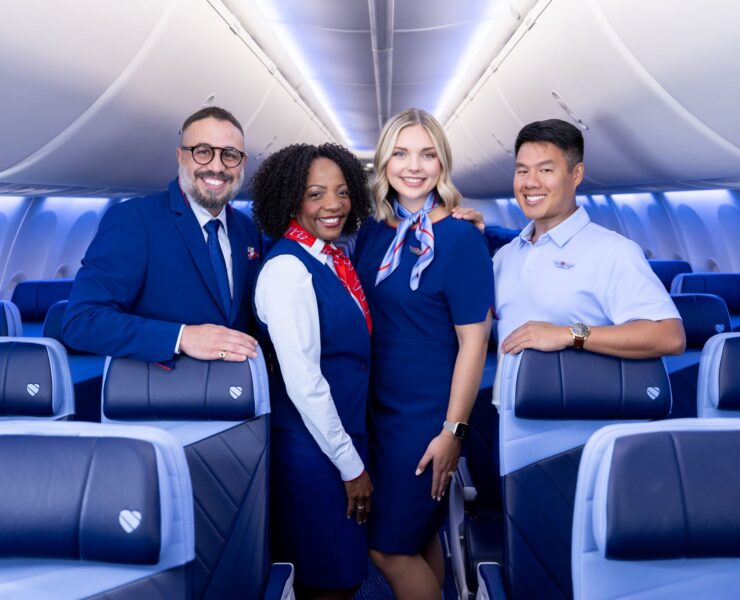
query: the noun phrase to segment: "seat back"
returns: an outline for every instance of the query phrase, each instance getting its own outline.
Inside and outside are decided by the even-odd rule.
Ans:
[[[651,423],[616,425],[602,429],[592,436],[584,450],[578,475],[573,531],[573,582],[575,598],[593,600],[628,597],[632,599],[672,598],[678,600],[700,598],[736,598],[740,571],[740,468],[740,422],[723,419],[683,419]]]
[[[721,297],[714,294],[694,293],[683,293],[670,295],[681,316],[686,336],[686,349],[701,349],[709,338],[717,334],[731,331],[730,316],[725,302]]]
[[[678,275],[674,280],[671,291],[673,293],[705,293],[718,295],[724,300],[729,311],[733,328],[736,332],[740,326],[740,273],[693,273]]]
[[[0,301],[0,337],[10,336],[13,337],[20,337],[23,335],[22,330],[22,324],[19,309],[13,302],[7,301]]]
[[[125,589],[143,590],[156,577],[155,588],[166,597],[187,597],[187,564],[194,559],[193,507],[189,476],[183,451],[174,437],[155,428],[102,426],[97,424],[15,421],[0,423],[0,538],[0,596],[22,598],[50,597],[51,589],[55,598],[122,597]]]
[[[258,359],[240,363],[201,361],[184,356],[177,360],[173,370],[129,359],[108,359],[103,380],[102,421],[113,423],[133,422],[150,424],[167,430],[177,437],[184,448],[190,470],[195,501],[196,551],[199,558],[194,568],[193,591],[197,598],[260,598],[267,582],[269,559],[267,528],[269,420],[269,395],[265,365],[261,355]]]
[[[51,306],[60,300],[65,300],[69,298],[74,279],[56,279],[52,280],[28,280],[17,283],[11,299],[17,306],[24,323],[28,330],[25,335],[41,335],[42,325],[48,311]]]
[[[42,330],[42,336],[51,338],[56,340],[63,344],[69,353],[70,349],[65,345],[62,336],[62,320],[69,300],[61,300],[51,305],[48,310],[45,317]]]
[[[0,339],[0,421],[11,419],[69,419],[74,413],[74,392],[66,353],[63,347],[56,340],[41,338],[8,337]]]
[[[692,267],[688,262],[681,260],[658,260],[652,259],[648,261],[653,271],[658,277],[663,284],[667,291],[670,291],[673,279],[678,275],[684,273],[692,273]]]
[[[697,417],[697,397],[699,366],[702,349],[707,340],[717,333],[731,331],[730,317],[725,302],[721,297],[711,294],[672,294],[671,297],[681,316],[687,343],[685,351],[681,355],[664,357],[670,377],[673,393],[673,418]]]
[[[604,425],[632,419],[659,419],[668,415],[671,407],[671,392],[668,377],[661,359],[629,360],[570,349],[549,353],[527,350],[517,355],[504,355],[500,383],[500,456],[504,509],[504,575],[510,596],[514,598],[533,597],[568,598],[572,596],[570,557],[572,516],[578,465],[582,448],[589,436]]]
[[[697,400],[698,417],[703,418],[725,417],[732,418],[740,418],[740,333],[726,333],[713,336],[706,344],[702,352],[699,370]]]

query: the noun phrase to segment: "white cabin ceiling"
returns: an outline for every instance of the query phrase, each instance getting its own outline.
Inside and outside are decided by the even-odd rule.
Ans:
[[[248,179],[268,153],[290,143],[339,141],[369,160],[384,120],[399,110],[416,106],[437,114],[449,136],[453,153],[453,178],[464,195],[475,199],[511,195],[514,137],[530,121],[558,117],[583,125],[586,144],[586,177],[581,191],[656,191],[714,187],[740,188],[740,38],[735,31],[740,15],[738,0],[649,0],[330,0],[133,0],[113,3],[96,0],[7,0],[0,23],[0,194],[124,196],[163,189],[176,172],[175,149],[183,117],[210,103],[229,108],[245,126]]]
[[[502,0],[467,0],[460,2],[445,0],[329,0],[310,2],[303,0],[253,0],[280,39],[287,44],[289,52],[300,65],[306,78],[327,104],[345,138],[345,143],[358,153],[373,151],[383,123],[396,112],[414,106],[437,114],[450,84],[454,85],[468,65],[465,57],[480,44],[493,25],[497,11],[508,8],[509,3]],[[230,6],[238,5],[241,0],[231,0]]]

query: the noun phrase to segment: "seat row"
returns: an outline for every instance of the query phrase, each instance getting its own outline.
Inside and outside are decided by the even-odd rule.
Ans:
[[[504,355],[502,367],[499,448],[503,513],[496,517],[504,522],[498,541],[479,532],[492,530],[489,515],[470,501],[465,511],[460,504],[477,496],[463,465],[454,480],[451,495],[450,539],[456,582],[462,598],[470,597],[478,583],[478,598],[610,598],[695,597],[732,598],[737,594],[733,583],[740,574],[740,511],[736,508],[740,482],[740,421],[727,419],[665,419],[671,412],[671,384],[662,360],[629,360],[567,350],[551,354],[528,350],[516,356]],[[698,412],[701,417],[740,416],[740,333],[724,333],[711,338],[702,352]],[[474,566],[479,577],[465,571],[466,563]]]
[[[650,265],[667,290],[673,294],[710,294],[718,296],[723,299],[729,312],[730,320],[730,327],[727,331],[740,331],[740,273],[693,273],[689,262],[677,260],[648,260]]]
[[[105,368],[102,399],[103,424],[69,422],[75,411],[72,383],[63,347],[54,340],[42,338],[5,338],[0,340],[0,369],[2,408],[0,437],[0,596],[19,598],[127,598],[156,592],[159,597],[196,598],[283,598],[292,594],[292,566],[270,566],[267,530],[269,419],[269,394],[263,358],[245,363],[206,362],[183,357],[172,370],[128,359],[108,359]]]

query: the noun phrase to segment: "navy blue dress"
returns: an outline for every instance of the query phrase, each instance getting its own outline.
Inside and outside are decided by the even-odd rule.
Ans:
[[[346,517],[347,496],[339,471],[321,450],[303,422],[295,406],[288,396],[273,349],[268,342],[265,348],[271,367],[270,393],[272,406],[271,425],[271,523],[274,561],[292,562],[296,569],[295,579],[300,585],[321,588],[349,588],[359,585],[367,576],[367,549],[366,526]],[[264,264],[279,255],[292,255],[300,260],[311,274],[319,315],[321,342],[321,372],[329,385],[334,403],[343,426],[364,463],[367,459],[366,402],[369,379],[370,341],[364,315],[328,265],[321,264],[295,241],[281,239],[273,247]]]
[[[409,285],[411,270],[418,258],[419,243],[411,230],[407,236],[398,268],[376,288],[375,277],[383,257],[395,235],[395,228],[383,222],[371,221],[365,225],[358,236],[355,258],[357,269],[368,300],[373,321],[370,399],[371,424],[370,437],[370,473],[374,487],[372,512],[369,518],[370,547],[383,552],[397,554],[415,554],[421,552],[444,522],[445,503],[431,498],[432,474],[431,465],[417,478],[415,470],[430,441],[440,433],[446,415],[452,378],[458,347],[454,326],[483,322],[494,297],[492,267],[483,235],[469,223],[446,217],[433,224],[435,258],[422,274],[418,290],[412,291]]]

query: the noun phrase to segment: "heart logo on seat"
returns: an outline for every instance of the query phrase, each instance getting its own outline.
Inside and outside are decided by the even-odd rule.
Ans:
[[[140,511],[124,509],[119,512],[119,524],[126,533],[129,534],[139,527],[142,518]]]
[[[229,392],[232,398],[235,399],[239,398],[242,395],[243,389],[241,386],[232,386],[229,388]]]
[[[661,390],[657,387],[648,387],[646,391],[649,398],[652,400],[656,399],[660,394]]]
[[[33,397],[34,396],[40,391],[40,385],[35,383],[31,383],[26,386],[26,390],[29,396]]]
[[[725,328],[725,324],[721,324],[717,323],[719,324],[715,324],[714,328],[717,333],[721,333],[724,332]]]

